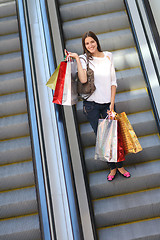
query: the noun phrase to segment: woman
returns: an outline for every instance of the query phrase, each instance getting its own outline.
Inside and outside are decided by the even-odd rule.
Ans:
[[[82,43],[84,55],[78,56],[78,54],[69,52],[69,57],[75,58],[77,62],[78,76],[80,81],[83,83],[87,82],[87,73],[86,69],[87,69],[86,65],[87,59],[89,62],[89,67],[94,70],[94,78],[96,89],[90,97],[83,101],[83,110],[95,133],[97,133],[98,121],[101,118],[105,118],[109,112],[114,111],[115,97],[117,84],[116,81],[116,76],[112,57],[112,53],[108,52],[102,52],[99,41],[97,37],[93,32],[89,31],[84,34],[82,38]],[[124,169],[122,161],[117,163],[108,163],[110,167],[110,172],[107,178],[111,182],[115,177],[117,170],[125,177],[130,177],[130,173]]]

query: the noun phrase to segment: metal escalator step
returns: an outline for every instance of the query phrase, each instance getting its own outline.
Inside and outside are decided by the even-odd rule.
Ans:
[[[30,137],[24,137],[22,138],[5,141],[2,141],[0,144],[0,164],[6,164],[11,163],[18,162],[30,159],[32,158],[31,145]]]
[[[9,115],[20,114],[18,113],[23,113],[27,112],[26,99],[26,97],[25,92],[19,92],[21,93],[17,93],[6,95],[0,96],[0,115],[1,117]]]
[[[74,2],[78,2],[82,0],[58,0],[59,4],[59,5],[64,4],[73,3]]]
[[[28,116],[27,114],[23,114],[19,115],[13,116],[8,117],[0,118],[0,140],[12,138],[22,137],[24,136],[28,136],[29,134]]]
[[[116,225],[118,224],[131,222],[140,220],[152,218],[159,217],[160,211],[160,193],[159,189],[154,189],[156,190],[151,190],[135,193],[130,194],[122,196],[113,197],[95,201],[94,203],[95,219],[97,227],[100,227]]]
[[[137,90],[120,93],[119,92],[116,96],[115,102],[116,108],[117,113],[124,112],[125,110],[126,114],[131,114],[136,112],[149,111],[151,108],[151,106],[149,98],[147,93],[145,89],[139,89]],[[77,105],[77,115],[80,123],[86,122],[87,119],[83,113],[83,103],[81,100]],[[138,103],[141,102],[141,104]]]
[[[3,166],[0,167],[0,191],[4,191],[19,188],[26,187],[34,185],[34,178],[33,169],[33,165],[32,161],[27,161],[29,162],[25,162],[19,163]]]
[[[114,51],[120,49],[126,48],[126,47],[130,48],[134,46],[134,41],[130,30],[129,29],[125,29],[123,30],[122,30],[111,32],[100,34],[97,35],[99,40],[100,40],[102,49],[105,50],[110,51]],[[82,48],[81,38],[77,38],[79,39],[75,39],[66,41],[66,49],[68,49],[68,51],[75,52],[79,53],[77,54],[82,54],[83,51]]]
[[[34,187],[29,187],[31,188],[27,188],[16,190],[6,192],[2,192],[0,195],[0,219],[7,218],[31,214],[37,213],[37,212],[36,191]]]
[[[117,71],[122,70],[128,69],[131,68],[139,67],[140,65],[140,64],[137,52],[135,49],[136,48],[127,48],[129,49],[118,50],[114,51],[113,54],[114,64],[115,68]]]
[[[124,5],[122,1],[112,0],[113,1],[107,0],[99,0],[97,5],[97,1],[93,0],[95,1],[82,1],[70,3],[64,5],[60,6],[60,12],[62,17],[62,21],[67,21],[76,19],[81,18],[85,18],[89,16],[99,15],[100,14],[109,13],[117,11],[124,10]],[[59,1],[60,3],[62,2],[60,1]],[[67,1],[65,2],[67,3]],[[68,2],[70,2],[69,0]]]
[[[129,91],[131,92],[118,93],[116,96],[115,102],[116,106],[116,110],[118,113],[121,112],[125,111],[127,113],[125,114],[135,113],[133,112],[138,112],[147,111],[151,109],[151,105],[149,97],[146,90],[144,89],[138,89],[140,90]],[[142,104],[139,104],[140,103]]]
[[[146,112],[142,112],[134,114],[132,114],[128,115],[128,118],[133,128],[136,133],[137,136],[140,137],[150,135],[157,134],[158,131],[154,116],[152,111],[148,111]]]
[[[10,219],[8,220],[0,221],[0,239],[3,240],[16,240],[20,239],[27,240],[32,240],[32,239],[36,240],[40,240],[41,238],[39,222],[39,218],[38,215],[34,215],[32,216],[28,216],[17,218]]]
[[[133,223],[127,224],[122,225],[109,228],[100,229],[98,232],[100,240],[106,240],[106,235],[107,237],[107,239],[112,239],[135,240],[150,240],[154,239],[155,240],[159,240],[160,232],[160,227],[159,229],[160,222],[160,218],[155,218],[157,219],[153,219],[138,221]]]
[[[134,68],[136,69],[132,69],[120,71],[116,73],[117,77],[117,84],[118,82],[117,93],[118,93],[126,91],[134,90],[142,88],[146,87],[145,86],[145,84],[143,76],[141,71],[140,68]],[[84,114],[82,112],[82,101],[79,101],[76,106],[78,119],[79,123],[86,122],[86,118]]]
[[[84,123],[86,124],[82,124],[81,123],[80,128],[81,139],[83,147],[89,147],[95,145],[96,141],[96,137],[94,132],[90,124],[88,123]]]
[[[159,187],[159,183],[160,173],[159,169],[160,167],[160,160],[155,160],[157,161],[148,162],[139,164],[138,166],[134,165],[130,166],[127,166],[127,170],[131,172],[131,178],[126,179],[118,173],[117,174],[115,181],[111,182],[107,182],[107,176],[109,172],[108,170],[107,170],[100,172],[91,173],[89,176],[89,180],[90,188],[92,199],[96,199],[105,198],[112,196],[120,195],[135,192],[153,188]],[[126,208],[130,207],[126,205]]]
[[[63,26],[64,37],[66,40],[80,37],[84,34],[83,33],[89,30],[94,32],[97,33],[103,33],[111,31],[114,31],[118,29],[125,29],[128,27],[129,27],[128,19],[126,14],[124,11],[120,11],[122,12],[119,12],[108,14],[97,16],[90,17],[85,19],[81,19],[67,22],[64,23]]]
[[[6,74],[4,74],[0,75],[0,95],[5,94],[12,93],[22,91],[26,90],[25,89],[24,85],[24,81],[23,72],[21,71],[12,73]]]
[[[3,36],[0,36],[0,54],[9,53],[17,51],[20,51],[20,44],[18,32],[17,34],[15,33],[16,34],[11,34]]]
[[[145,112],[128,115],[128,118],[137,136],[140,137],[147,135],[152,135],[157,133],[157,127],[152,111],[149,111]],[[95,139],[96,141],[95,135],[92,128],[89,123],[83,123],[85,124],[81,124],[80,127],[81,138],[83,146],[91,146],[95,145]]]
[[[160,153],[160,143],[158,135],[152,135],[148,136],[139,138],[140,143],[143,149],[144,150],[136,154],[130,154],[126,156],[126,160],[124,161],[124,165],[128,165],[140,163],[154,160],[159,159]],[[94,160],[95,148],[96,147],[91,147],[89,148],[85,148],[84,152],[85,156],[85,161],[88,172],[91,172],[104,170],[108,168],[107,164],[105,162],[97,161]]]
[[[11,16],[12,15],[16,15],[16,5],[15,1],[10,1],[2,3],[0,2],[1,3],[0,8],[0,15],[1,19],[3,17]]]
[[[10,34],[13,33],[17,33],[18,31],[18,26],[17,17],[15,16],[10,16],[12,17],[0,18],[0,35]]]
[[[13,52],[15,53],[3,54],[5,55],[0,55],[0,73],[3,74],[11,72],[21,71],[22,69],[22,65],[21,52]]]
[[[147,87],[146,86],[142,72],[140,68],[139,67],[137,68],[129,69],[116,72],[117,80],[117,85],[118,83],[117,89],[117,93],[120,92],[128,91],[143,88]]]
[[[13,2],[11,1],[15,2],[15,0],[0,0],[0,4],[9,2]]]

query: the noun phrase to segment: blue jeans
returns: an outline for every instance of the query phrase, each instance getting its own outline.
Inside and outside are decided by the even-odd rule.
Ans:
[[[88,101],[84,100],[83,103],[83,112],[87,118],[91,125],[96,135],[97,135],[97,133],[98,123],[99,119],[103,119],[106,118],[107,114],[107,110],[111,109],[110,108],[110,103],[100,104],[92,101]],[[124,165],[123,164],[122,162],[117,162],[119,163],[108,163],[108,164],[111,169],[120,168]]]
[[[109,110],[110,104],[111,103],[100,104],[95,102],[87,101],[83,101],[83,112],[87,118],[91,125],[95,133],[96,134],[97,134],[98,122],[98,121],[100,118],[103,119],[107,116],[107,110]]]

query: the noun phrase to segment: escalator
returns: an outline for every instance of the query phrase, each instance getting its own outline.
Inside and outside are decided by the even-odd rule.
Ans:
[[[113,182],[107,182],[107,175],[109,170],[104,162],[94,161],[95,136],[92,129],[83,114],[82,101],[79,101],[76,107],[77,113],[77,117],[86,166],[95,221],[98,238],[101,240],[120,239],[160,239],[160,233],[159,225],[160,221],[160,186],[159,182],[160,174],[160,139],[147,88],[142,72],[138,55],[123,0],[76,1],[64,0],[59,0],[59,9],[65,46],[68,51],[76,52],[82,55],[81,37],[84,32],[91,30],[97,34],[103,50],[110,51],[113,53],[118,85],[116,99],[116,108],[117,112],[121,112],[125,111],[136,133],[143,148],[143,151],[135,155],[128,155],[124,164],[131,174],[131,179],[125,179],[119,174]]]
[[[41,238],[38,208],[32,157],[31,142],[29,126],[24,79],[24,74],[23,70],[20,43],[18,24],[16,8],[16,1],[8,0],[0,0],[0,240],[7,239],[40,240]]]
[[[118,85],[116,99],[116,108],[117,112],[125,111],[139,138],[143,151],[135,155],[128,155],[124,164],[131,173],[132,177],[126,180],[119,174],[113,182],[107,182],[107,176],[109,169],[105,163],[94,160],[95,136],[82,111],[82,100],[76,106],[76,113],[87,174],[90,195],[97,235],[99,240],[122,239],[160,239],[159,221],[160,223],[160,187],[159,183],[160,171],[160,141],[157,126],[147,88],[142,72],[138,55],[123,0],[88,0],[84,1],[74,0],[47,0],[48,6],[52,6],[53,2],[58,2],[58,8],[62,25],[62,34],[56,30],[55,25],[52,25],[53,38],[55,51],[59,53],[59,59],[62,59],[61,49],[55,44],[60,42],[60,36],[62,36],[67,50],[82,54],[81,37],[84,32],[90,30],[98,35],[102,48],[113,53]],[[37,195],[34,170],[36,165],[33,158],[30,131],[31,123],[29,125],[26,92],[22,62],[16,7],[16,0],[0,0],[0,141],[0,239],[15,239],[38,240],[49,224],[44,220],[44,228],[40,228],[41,211]],[[62,155],[59,149],[59,135],[63,135],[58,132],[56,122],[61,121],[61,117],[55,121],[55,117],[50,121],[56,111],[46,102],[53,96],[46,90],[45,81],[48,76],[47,63],[48,59],[45,54],[45,46],[42,32],[37,32],[43,29],[39,12],[43,13],[43,8],[38,5],[41,1],[21,1],[27,4],[26,13],[30,27],[27,33],[31,35],[32,48],[35,61],[34,70],[38,76],[37,87],[44,138],[39,134],[45,149],[45,155],[48,166],[48,176],[45,171],[43,173],[50,182],[52,209],[48,203],[48,211],[50,215],[50,226],[56,235],[57,239],[72,239],[72,231],[78,234],[77,225],[73,228],[76,217],[72,218],[75,213],[73,201],[69,187],[73,188],[71,182],[68,183],[65,177],[69,175],[62,162]],[[74,177],[76,187],[80,184],[80,192],[74,193],[79,205],[77,217],[80,211],[82,228],[88,230],[87,234],[83,232],[85,240],[93,239],[87,235],[92,226],[88,220],[85,201],[80,202],[78,197],[84,194],[84,183],[79,181],[84,177],[79,168],[78,150],[75,149],[75,166],[79,172]],[[55,17],[53,9],[49,8],[50,17]],[[39,56],[43,56],[43,60],[39,69]],[[73,123],[68,120],[70,127],[74,129]],[[34,13],[39,14],[33,20]],[[45,75],[41,75],[44,66]],[[43,239],[50,240],[49,236]],[[66,152],[63,156],[65,160]],[[72,163],[74,175],[74,165]],[[43,211],[45,208],[42,203]]]

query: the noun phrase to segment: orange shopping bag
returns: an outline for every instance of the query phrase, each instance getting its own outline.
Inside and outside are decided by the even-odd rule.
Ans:
[[[121,112],[123,113],[117,114],[116,118],[119,120],[123,142],[125,154],[133,153],[137,153],[143,150],[136,135],[132,127],[130,122],[129,121],[125,112]]]

